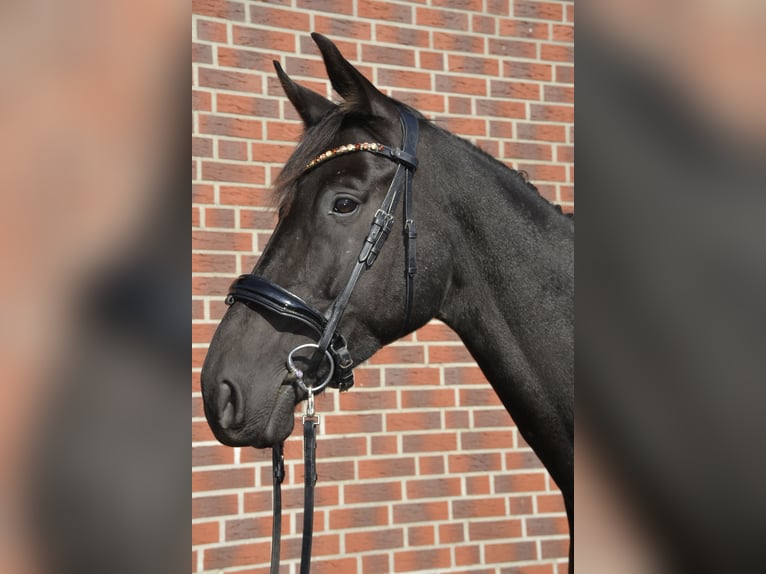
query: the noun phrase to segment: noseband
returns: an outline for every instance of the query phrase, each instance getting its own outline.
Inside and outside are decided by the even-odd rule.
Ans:
[[[373,265],[393,226],[399,198],[404,194],[403,221],[403,232],[405,244],[405,275],[406,285],[405,316],[401,334],[406,333],[410,322],[416,267],[416,232],[413,218],[412,181],[417,164],[416,151],[419,132],[418,119],[403,107],[399,112],[403,135],[401,148],[394,148],[378,143],[361,143],[345,145],[323,152],[306,165],[306,172],[340,155],[358,152],[367,152],[382,156],[399,164],[384,199],[374,218],[346,285],[326,313],[322,313],[288,290],[262,277],[252,274],[241,275],[230,287],[226,302],[228,306],[239,300],[249,306],[274,312],[312,331],[319,342],[300,345],[289,352],[286,363],[287,368],[307,396],[307,411],[303,418],[304,436],[304,461],[305,467],[303,528],[300,574],[309,574],[313,528],[314,489],[316,481],[316,427],[319,423],[319,416],[314,414],[314,394],[329,385],[343,392],[353,386],[353,363],[344,338],[337,330],[352,293],[362,273]],[[285,475],[282,443],[273,447],[273,484],[274,488],[271,563],[270,574],[279,574],[281,523],[281,484]],[[311,348],[315,350],[309,365],[318,366],[326,357],[330,365],[329,373],[321,383],[306,386],[303,381],[303,372],[295,366],[293,357],[297,351]]]
[[[334,374],[325,383],[344,392],[353,386],[353,361],[348,350],[346,340],[337,330],[352,293],[363,272],[372,266],[389,234],[395,219],[394,214],[400,197],[404,194],[403,231],[405,243],[405,274],[406,288],[405,317],[402,329],[404,334],[410,321],[416,269],[416,232],[412,212],[412,180],[417,164],[416,152],[419,130],[417,118],[405,109],[400,109],[400,120],[403,133],[402,148],[394,148],[378,143],[361,143],[345,145],[323,152],[306,165],[306,172],[338,156],[358,152],[367,152],[384,157],[399,164],[381,206],[377,211],[347,283],[326,313],[322,313],[288,290],[263,277],[252,274],[241,275],[230,287],[226,302],[228,306],[238,300],[250,306],[274,312],[311,330],[317,338],[318,344],[310,344],[314,350],[314,362],[320,362],[328,354],[332,361]],[[287,367],[303,387],[301,372]],[[321,390],[315,385],[313,392]]]

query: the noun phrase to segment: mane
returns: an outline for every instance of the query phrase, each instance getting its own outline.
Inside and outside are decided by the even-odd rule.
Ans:
[[[574,214],[563,212],[561,206],[553,203],[541,195],[537,187],[530,182],[527,172],[523,170],[517,170],[508,166],[471,142],[440,127],[433,125],[436,129],[455,143],[463,147],[465,152],[478,156],[479,160],[486,164],[487,168],[497,173],[503,181],[504,186],[508,191],[513,190],[522,193],[513,193],[514,198],[523,204],[532,218],[539,220],[550,214],[555,214],[563,218],[574,220]]]
[[[345,125],[351,124],[377,132],[376,125],[382,118],[361,115],[350,110],[348,105],[341,104],[330,112],[319,122],[305,131],[295,150],[285,164],[274,184],[274,199],[278,207],[280,216],[286,215],[295,199],[297,182],[306,170],[306,165],[320,153],[332,147],[339,133]],[[526,172],[510,168],[471,142],[429,122],[430,125],[451,140],[477,156],[491,169],[505,179],[505,187],[527,192],[516,194],[532,216],[537,219],[545,216],[545,212],[556,213],[562,217],[573,219],[573,214],[563,213],[560,206],[550,202],[540,194],[536,186],[531,183]],[[421,113],[405,104],[394,100],[398,106],[408,111],[420,119],[425,119]]]

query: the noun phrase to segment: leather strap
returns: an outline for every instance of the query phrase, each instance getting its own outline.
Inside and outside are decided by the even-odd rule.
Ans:
[[[270,574],[279,574],[280,553],[281,539],[281,485],[285,477],[284,463],[283,444],[280,443],[272,448],[273,482],[273,511],[272,538],[271,557]]]
[[[314,494],[315,485],[317,480],[316,467],[316,427],[318,423],[318,418],[306,416],[303,421],[304,427],[304,469],[305,473],[304,486],[304,504],[303,527],[300,574],[309,574],[313,538]]]

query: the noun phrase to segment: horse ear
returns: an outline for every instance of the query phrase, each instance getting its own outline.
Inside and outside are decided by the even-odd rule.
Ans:
[[[352,65],[344,58],[339,50],[332,41],[318,33],[312,33],[311,36],[321,51],[332,87],[344,98],[348,107],[360,112],[384,117],[392,115],[398,117],[398,111],[394,101],[381,92]]]
[[[288,98],[304,122],[305,127],[310,127],[316,124],[328,113],[338,106],[320,94],[302,86],[293,81],[285,72],[278,61],[273,61],[274,66],[281,84]]]

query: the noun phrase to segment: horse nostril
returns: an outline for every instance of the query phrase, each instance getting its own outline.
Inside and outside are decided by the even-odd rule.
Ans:
[[[227,429],[236,424],[239,417],[237,411],[237,407],[242,407],[238,404],[237,395],[232,385],[227,382],[222,382],[218,384],[217,395],[217,405],[218,423],[222,429]]]

